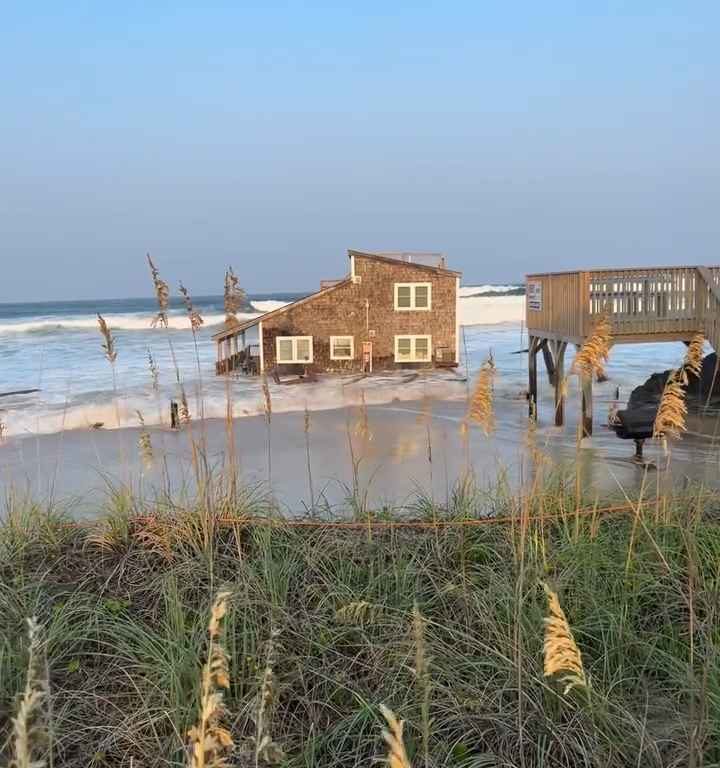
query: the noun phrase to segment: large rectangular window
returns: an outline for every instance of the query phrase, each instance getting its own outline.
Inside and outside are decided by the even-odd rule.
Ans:
[[[427,311],[431,309],[432,297],[432,283],[395,283],[394,290],[394,302],[396,311],[407,311],[420,310]]]
[[[354,336],[330,336],[330,356],[331,360],[350,360],[354,359]]]
[[[395,362],[429,362],[431,359],[431,335],[399,335],[395,337]]]
[[[313,362],[313,336],[280,336],[276,338],[276,358],[278,363],[309,363]]]

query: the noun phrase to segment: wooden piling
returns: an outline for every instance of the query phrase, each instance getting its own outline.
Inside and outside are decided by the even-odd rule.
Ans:
[[[528,359],[528,392],[529,414],[531,418],[537,418],[537,363],[538,339],[533,336],[529,336]]]
[[[592,377],[589,375],[583,375],[581,380],[582,384],[582,395],[581,399],[582,403],[581,410],[582,436],[587,437],[592,436],[593,426],[592,383]]]
[[[564,363],[565,352],[567,347],[567,342],[559,341],[553,342],[554,372],[553,381],[555,400],[555,426],[562,426],[564,422],[565,388]]]

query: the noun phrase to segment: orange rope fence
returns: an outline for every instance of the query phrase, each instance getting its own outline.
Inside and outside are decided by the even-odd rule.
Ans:
[[[682,499],[688,501],[688,496],[641,500],[602,507],[594,506],[562,511],[527,514],[521,512],[511,515],[490,515],[480,518],[444,520],[376,520],[369,516],[367,520],[330,521],[306,518],[298,519],[250,516],[246,517],[218,517],[213,520],[214,524],[224,527],[258,527],[306,529],[322,530],[326,529],[354,531],[411,529],[416,530],[433,530],[496,525],[517,525],[532,522],[549,522],[587,517],[601,517],[639,512],[642,508],[672,504]],[[172,522],[173,517],[139,516],[127,521],[132,525],[143,527],[161,523]],[[690,497],[691,502],[699,502],[720,497],[716,492],[706,491]],[[96,525],[98,520],[68,523],[73,526],[84,527]]]

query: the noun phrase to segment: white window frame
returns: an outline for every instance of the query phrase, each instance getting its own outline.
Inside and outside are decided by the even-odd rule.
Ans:
[[[279,364],[301,364],[314,363],[313,336],[276,336],[276,362]],[[281,340],[286,341],[290,340],[292,342],[293,358],[290,360],[280,359],[280,344]],[[297,350],[297,343],[302,340],[309,340],[309,350],[310,354],[309,359],[298,359]]]
[[[403,283],[394,283],[394,305],[395,311],[430,311],[432,307],[432,283],[428,282],[407,282]],[[416,287],[426,287],[428,294],[428,303],[426,307],[420,307],[416,306]],[[410,307],[400,307],[398,303],[399,288],[410,288]]]
[[[423,334],[400,334],[395,336],[394,349],[394,359],[396,363],[409,362],[432,362],[432,336]],[[400,339],[411,339],[411,354],[409,358],[401,357],[400,359],[398,351]],[[417,339],[426,339],[428,343],[428,358],[418,358],[416,352],[416,343]]]
[[[350,335],[330,335],[330,360],[351,360],[355,359],[354,336]],[[338,355],[334,354],[334,345],[337,340],[350,340],[350,355]]]

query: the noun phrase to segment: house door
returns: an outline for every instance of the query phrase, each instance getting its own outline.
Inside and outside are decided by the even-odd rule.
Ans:
[[[364,341],[362,344],[362,370],[365,372],[372,372],[372,351],[373,343],[370,341]]]

